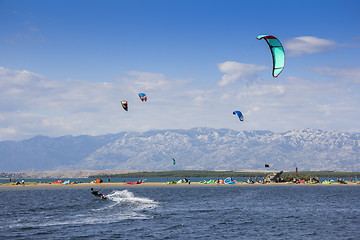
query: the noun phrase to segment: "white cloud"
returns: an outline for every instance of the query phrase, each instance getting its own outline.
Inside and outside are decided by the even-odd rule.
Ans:
[[[187,91],[184,86],[192,81],[186,80],[172,79],[162,74],[131,71],[129,73],[130,77],[123,77],[114,82],[93,82],[71,79],[60,81],[47,79],[43,76],[25,70],[21,71],[7,69],[0,66],[0,134],[0,139],[16,139],[39,134],[54,136],[69,134],[91,134],[112,133],[124,130],[145,130],[175,126],[178,118],[181,122],[187,122],[181,110],[189,103],[193,101],[201,103],[200,95],[195,92]],[[140,101],[137,94],[140,90],[148,93],[149,101],[145,103]],[[119,102],[124,99],[129,101],[129,113],[122,110]]]
[[[141,89],[148,90],[163,88],[168,88],[171,86],[171,82],[168,77],[162,74],[152,73],[148,72],[128,71],[127,74],[134,77],[133,79],[128,79],[128,81],[132,83],[131,84],[136,86],[137,89]]]
[[[317,67],[313,69],[315,73],[326,76],[330,76],[342,81],[344,83],[349,83],[360,84],[360,67],[344,68],[321,67]]]
[[[219,86],[224,86],[237,81],[246,82],[252,82],[257,80],[258,79],[257,72],[260,71],[268,69],[266,66],[259,66],[252,64],[248,64],[230,61],[226,61],[228,62],[220,63],[219,62],[218,67],[221,72],[225,73],[221,80],[218,83]]]
[[[286,41],[284,45],[285,45],[285,50],[288,56],[298,56],[306,54],[310,54],[322,52],[326,52],[334,50],[337,46],[336,42],[331,40],[323,39],[312,36],[300,36],[302,37],[297,37]]]
[[[263,81],[259,84],[244,85],[240,84],[227,87],[220,87],[216,84],[207,84],[206,88],[201,88],[196,81],[173,79],[162,74],[135,72],[130,72],[130,76],[122,77],[113,82],[92,82],[69,79],[65,81],[50,80],[43,76],[27,71],[14,71],[0,67],[0,140],[9,139],[22,139],[36,135],[59,136],[69,134],[73,135],[88,134],[94,135],[127,131],[143,131],[153,129],[188,129],[194,127],[230,128],[238,130],[262,130],[282,131],[307,127],[324,129],[359,129],[357,121],[360,117],[359,103],[360,99],[359,89],[349,88],[347,83],[355,80],[359,75],[359,69],[340,69],[320,68],[316,70],[328,80],[317,81],[292,77],[283,78],[281,82],[277,81]],[[141,102],[137,95],[140,87],[145,88],[149,98],[148,102]],[[240,123],[231,113],[235,110],[240,110],[245,116],[245,121]],[[122,99],[129,100],[129,112],[124,111],[119,104]],[[342,71],[352,72],[345,80],[334,81],[333,77],[347,76]],[[250,77],[249,81],[255,80]]]
[[[26,70],[13,70],[15,71],[0,66],[0,87],[5,87],[8,85],[15,85],[20,86],[28,84],[32,81],[44,79],[43,78],[40,74],[33,73]]]
[[[261,96],[270,95],[277,96],[281,95],[285,93],[285,88],[283,85],[277,84],[265,84],[261,85],[255,85],[247,87],[246,91],[239,92],[237,96],[239,97],[256,96]]]

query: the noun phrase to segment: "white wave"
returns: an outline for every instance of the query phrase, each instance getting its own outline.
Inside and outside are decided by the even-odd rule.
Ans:
[[[136,210],[152,209],[157,207],[158,203],[155,201],[151,199],[142,197],[135,197],[133,193],[127,190],[122,190],[124,191],[116,191],[112,193],[107,195],[108,199],[113,201],[116,202],[116,205],[120,205],[129,207],[129,209]]]

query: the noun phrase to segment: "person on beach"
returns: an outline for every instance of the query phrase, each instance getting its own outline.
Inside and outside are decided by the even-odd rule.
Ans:
[[[102,189],[100,189],[96,191],[92,188],[91,189],[91,194],[93,194],[93,195],[98,197],[103,198],[103,195],[100,193],[98,192]]]

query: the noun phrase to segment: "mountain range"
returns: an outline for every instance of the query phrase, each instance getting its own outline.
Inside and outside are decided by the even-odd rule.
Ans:
[[[20,141],[0,141],[0,172],[21,171],[88,170],[128,170],[151,171],[176,170],[232,170],[236,171],[253,170],[274,170],[294,171],[296,166],[301,170],[307,170],[318,171],[322,170],[337,171],[360,171],[360,133],[354,133],[308,129],[301,129],[278,133],[267,131],[238,131],[227,129],[195,128],[187,130],[155,130],[144,132],[122,132],[115,134],[92,136],[87,135],[54,137],[38,136]],[[265,169],[264,164],[269,164],[270,167]],[[174,166],[172,158],[177,161]]]

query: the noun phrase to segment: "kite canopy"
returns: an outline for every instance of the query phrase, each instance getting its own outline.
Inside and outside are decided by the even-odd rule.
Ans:
[[[121,104],[124,110],[128,111],[128,102],[124,100],[121,100]]]
[[[147,97],[145,93],[139,93],[138,95],[141,101],[147,101]]]
[[[176,163],[176,161],[173,157],[172,159],[173,161],[173,165],[177,164]]]
[[[272,54],[273,62],[273,74],[272,72],[273,77],[278,77],[282,71],[284,67],[285,63],[285,55],[283,47],[281,43],[276,37],[269,35],[260,35],[256,37],[258,40],[265,39],[268,44],[270,48]]]
[[[234,110],[233,115],[237,115],[240,121],[243,121],[244,119],[244,118],[241,112],[239,111],[235,111]]]

